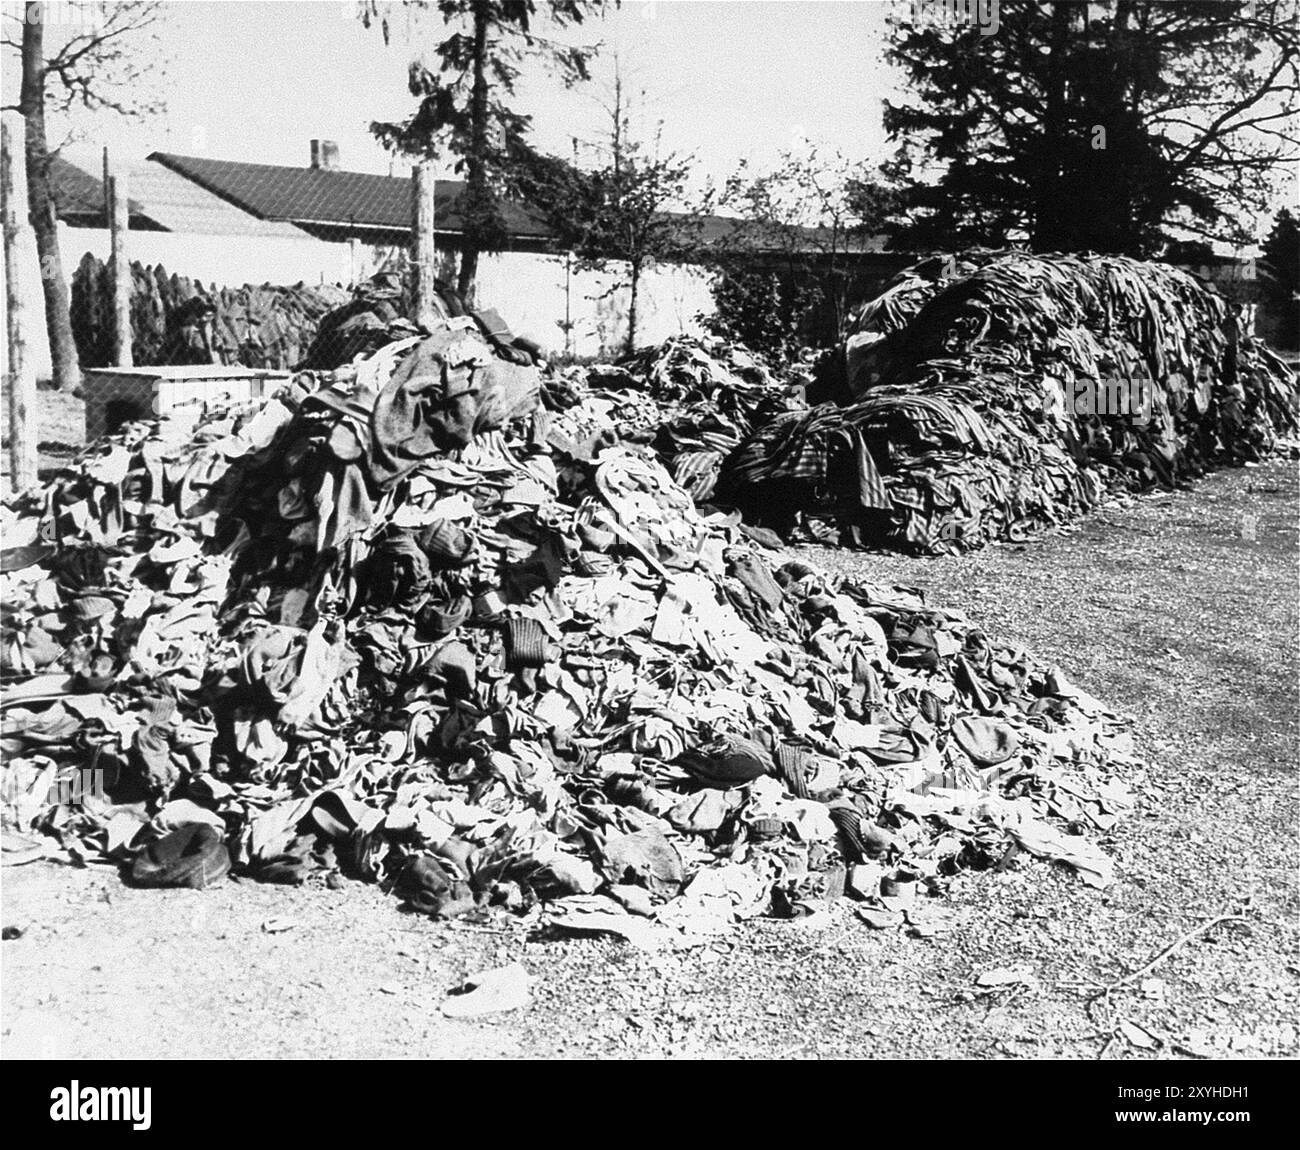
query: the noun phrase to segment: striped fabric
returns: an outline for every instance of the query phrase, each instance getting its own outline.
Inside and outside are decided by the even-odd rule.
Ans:
[[[927,552],[959,550],[995,538],[1019,539],[1087,511],[1110,486],[1136,489],[1197,474],[1215,460],[1251,459],[1297,427],[1297,387],[1289,372],[1266,349],[1241,340],[1222,298],[1178,269],[1119,257],[1036,256],[1005,251],[911,269],[858,314],[849,334],[876,333],[885,338],[863,342],[870,360],[847,385],[862,398],[849,407],[826,405],[782,416],[757,429],[724,463],[716,491],[760,521],[799,505],[808,515],[841,520],[869,542]],[[1079,409],[1079,389],[1124,384],[1131,397],[1133,380],[1142,380],[1151,396],[1149,411]]]

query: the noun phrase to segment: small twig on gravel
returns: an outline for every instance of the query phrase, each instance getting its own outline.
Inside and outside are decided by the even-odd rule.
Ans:
[[[1249,919],[1239,914],[1221,914],[1194,928],[1166,947],[1145,965],[1120,979],[1102,988],[1095,997],[1107,995],[1148,973],[1159,963],[1198,936],[1225,922],[1236,922],[1247,923]]]
[[[1097,1060],[1104,1060],[1111,1047],[1117,1040],[1117,1033],[1113,1032],[1107,1036],[1106,1041],[1097,1056]]]
[[[1111,994],[1147,974],[1161,962],[1201,934],[1207,933],[1217,926],[1227,922],[1248,923],[1248,919],[1240,913],[1224,913],[1209,919],[1186,933],[1164,948],[1142,967],[1105,986],[1092,983],[1067,981],[1057,982],[1059,987],[1082,990],[1091,988],[1094,992],[1087,999],[1085,1008],[1088,1018],[1098,1022],[1093,1012],[1098,1003],[1104,1001],[1109,1007]],[[1239,910],[1248,909],[1250,900],[1246,900]],[[1111,1025],[1116,1025],[1112,1010]]]

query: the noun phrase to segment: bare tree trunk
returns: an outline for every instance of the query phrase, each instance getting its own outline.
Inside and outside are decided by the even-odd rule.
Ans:
[[[45,68],[43,34],[43,5],[33,5],[39,9],[23,22],[21,97],[20,107],[25,120],[25,153],[30,222],[35,234],[55,386],[61,390],[70,390],[80,384],[80,371],[71,327],[68,289],[63,273],[58,243],[56,212],[49,176],[50,159],[45,126],[44,101]]]
[[[630,268],[630,293],[628,315],[627,351],[630,355],[636,351],[637,312],[639,282],[642,268],[639,261],[632,261]]]
[[[844,337],[844,311],[838,263],[837,258],[840,251],[839,246],[841,235],[839,215],[834,215],[832,219],[828,281],[829,300],[834,331],[833,339],[838,344]]]
[[[1031,230],[1031,248],[1035,251],[1051,251],[1069,248],[1065,232],[1069,196],[1062,159],[1065,146],[1065,123],[1068,105],[1065,65],[1068,40],[1072,32],[1072,11],[1068,4],[1056,0],[1051,7],[1051,23],[1043,100],[1043,142],[1040,149],[1040,163]]]
[[[571,313],[572,269],[572,252],[566,251],[565,256],[565,318],[563,327],[565,338],[565,356],[572,354],[573,347],[572,340],[573,323]]]
[[[471,93],[471,144],[467,160],[466,203],[463,208],[465,223],[463,234],[463,247],[458,278],[458,290],[468,303],[473,302],[479,256],[481,221],[489,207],[487,203],[486,158],[488,139],[488,86],[486,74],[486,57],[489,14],[486,4],[481,2],[474,5],[473,87]]]
[[[621,62],[616,54],[615,66],[612,144],[612,158],[614,178],[611,193],[611,205],[616,217],[621,215],[623,180],[624,107]],[[628,354],[634,354],[636,347],[637,306],[641,265],[638,260],[630,260],[628,327],[626,349]]]
[[[6,287],[6,339],[7,343],[6,386],[9,426],[10,486],[12,491],[22,491],[37,481],[36,387],[33,366],[26,354],[26,326],[28,315],[17,251],[19,231],[17,183],[14,177],[14,149],[9,123],[6,119],[0,126],[0,204],[2,208],[4,260]]]
[[[623,107],[621,67],[619,57],[615,54],[615,92],[613,114],[612,153],[614,177],[614,193],[617,198],[621,191],[623,123]]]

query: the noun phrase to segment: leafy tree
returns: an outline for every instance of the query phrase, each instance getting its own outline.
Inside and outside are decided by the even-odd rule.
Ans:
[[[1170,227],[1204,238],[1246,242],[1242,213],[1263,207],[1273,178],[1296,156],[1297,58],[1296,0],[1102,0],[1098,2],[1002,0],[997,33],[984,36],[977,24],[894,21],[888,57],[902,69],[916,95],[909,103],[886,103],[885,124],[891,138],[902,141],[892,172],[906,185],[907,222],[896,229],[895,244],[923,248],[1005,244],[1009,238],[1024,240],[1035,250],[1094,250],[1146,255],[1160,249]]]
[[[1276,337],[1279,346],[1290,349],[1300,348],[1300,232],[1295,215],[1284,207],[1276,216],[1271,233],[1262,245],[1263,256],[1261,274],[1265,295],[1280,311],[1283,321]]]
[[[810,317],[816,314],[819,293],[800,278],[771,267],[748,265],[741,261],[720,262],[713,290],[714,312],[702,318],[702,323],[715,334],[765,354],[777,362],[791,362],[811,340],[808,331]]]
[[[657,262],[693,260],[698,255],[703,225],[699,213],[670,210],[685,205],[693,167],[692,157],[662,152],[658,134],[650,143],[634,138],[622,76],[616,65],[611,100],[604,106],[609,118],[609,134],[599,147],[603,162],[588,170],[556,158],[533,155],[520,169],[525,172],[521,184],[529,199],[545,212],[561,245],[574,253],[578,269],[619,273],[608,292],[628,291],[626,350],[636,350],[641,286],[645,271]]]
[[[21,78],[19,102],[5,107],[24,116],[26,177],[30,220],[35,236],[55,387],[68,390],[80,383],[80,371],[70,321],[68,288],[62,266],[57,233],[57,206],[50,176],[51,161],[57,150],[50,147],[46,113],[109,112],[131,117],[150,115],[160,110],[160,103],[151,97],[146,77],[158,71],[158,62],[150,52],[162,5],[151,0],[121,0],[117,3],[59,5],[59,21],[47,23],[51,11],[45,3],[24,3],[20,16],[8,16],[3,46],[19,55]]]
[[[640,288],[645,271],[659,262],[688,259],[698,241],[699,219],[689,214],[670,213],[669,207],[684,200],[693,164],[691,159],[676,153],[660,154],[657,139],[653,149],[638,143],[625,143],[619,163],[594,174],[589,184],[591,190],[589,224],[585,243],[577,251],[580,266],[609,270],[615,266],[627,269],[611,290],[628,288],[627,351],[635,351],[638,328]]]
[[[841,336],[847,318],[852,282],[852,254],[863,249],[897,206],[895,194],[876,177],[844,157],[810,144],[783,152],[773,172],[755,175],[745,163],[728,179],[718,199],[719,208],[735,218],[715,244],[713,257],[720,271],[713,328],[764,351],[788,358],[804,343],[831,344]]]
[[[459,158],[456,170],[465,174],[466,187],[459,206],[463,221],[463,246],[457,287],[468,299],[473,297],[479,253],[500,250],[507,237],[499,202],[512,191],[513,159],[525,147],[530,118],[511,109],[506,102],[514,95],[524,61],[538,58],[558,72],[566,86],[588,79],[588,62],[595,49],[562,45],[540,35],[535,29],[539,6],[556,29],[576,25],[605,7],[603,0],[552,0],[540,5],[531,0],[406,0],[406,6],[418,10],[434,9],[451,32],[435,46],[436,65],[417,59],[409,67],[409,90],[420,102],[415,114],[401,123],[372,122],[371,130],[389,149],[413,156],[428,157],[444,144]],[[378,22],[386,42],[390,39],[390,4],[377,0],[367,0],[360,13],[367,28]]]

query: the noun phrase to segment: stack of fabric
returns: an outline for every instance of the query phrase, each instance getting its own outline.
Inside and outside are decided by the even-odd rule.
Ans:
[[[544,905],[550,922],[575,931],[609,931],[648,946],[694,941],[754,913],[804,914],[847,892],[874,925],[917,926],[925,905],[902,894],[937,893],[952,870],[1024,852],[1061,861],[1098,887],[1111,880],[1110,861],[1080,830],[1113,826],[1136,768],[1124,723],[1062,674],[903,587],[842,583],[798,562],[768,561],[726,515],[704,516],[647,449],[590,443],[581,404],[548,410],[537,369],[503,360],[467,316],[427,336],[395,341],[339,373],[300,376],[277,396],[248,412],[210,415],[194,436],[173,437],[170,423],[135,424],[95,446],[44,492],[4,508],[3,752],[6,831],[47,836],[32,849],[118,862],[137,884],[206,886],[230,869],[271,882],[378,880],[412,906],[442,916]]]
[[[160,265],[151,268],[132,262],[131,323],[134,362],[140,366],[182,362],[215,363],[284,370],[294,369],[303,358],[325,314],[349,299],[345,289],[327,285],[211,287],[185,277],[170,274]],[[100,367],[112,364],[112,287],[107,265],[88,252],[78,265],[71,283],[71,323],[82,367]]]
[[[805,409],[802,383],[792,384],[778,378],[762,358],[742,346],[719,339],[678,336],[618,361],[615,365],[597,365],[588,371],[582,395],[594,395],[602,405],[613,401],[617,410],[611,411],[619,436],[627,442],[650,442],[674,479],[700,503],[711,499],[723,460],[753,431],[781,413]],[[643,395],[649,404],[631,397]]]
[[[927,552],[953,551],[998,539],[1019,539],[1088,511],[1108,491],[1184,482],[1216,464],[1256,460],[1297,427],[1297,390],[1292,372],[1262,344],[1244,335],[1219,294],[1179,269],[1117,257],[1037,256],[1013,253],[975,253],[970,259],[931,261],[907,274],[864,310],[839,359],[853,402],[784,415],[760,427],[724,463],[716,494],[760,520],[787,531],[804,514],[875,545]]]
[[[349,301],[323,317],[305,357],[298,367],[304,370],[334,370],[389,344],[425,332],[408,318],[412,309],[410,297],[397,273],[380,272],[355,288]],[[497,355],[519,364],[533,364],[541,361],[541,349],[530,340],[515,335],[494,309],[471,310],[451,285],[437,281],[433,307],[440,323],[471,318],[476,328],[491,344]]]

